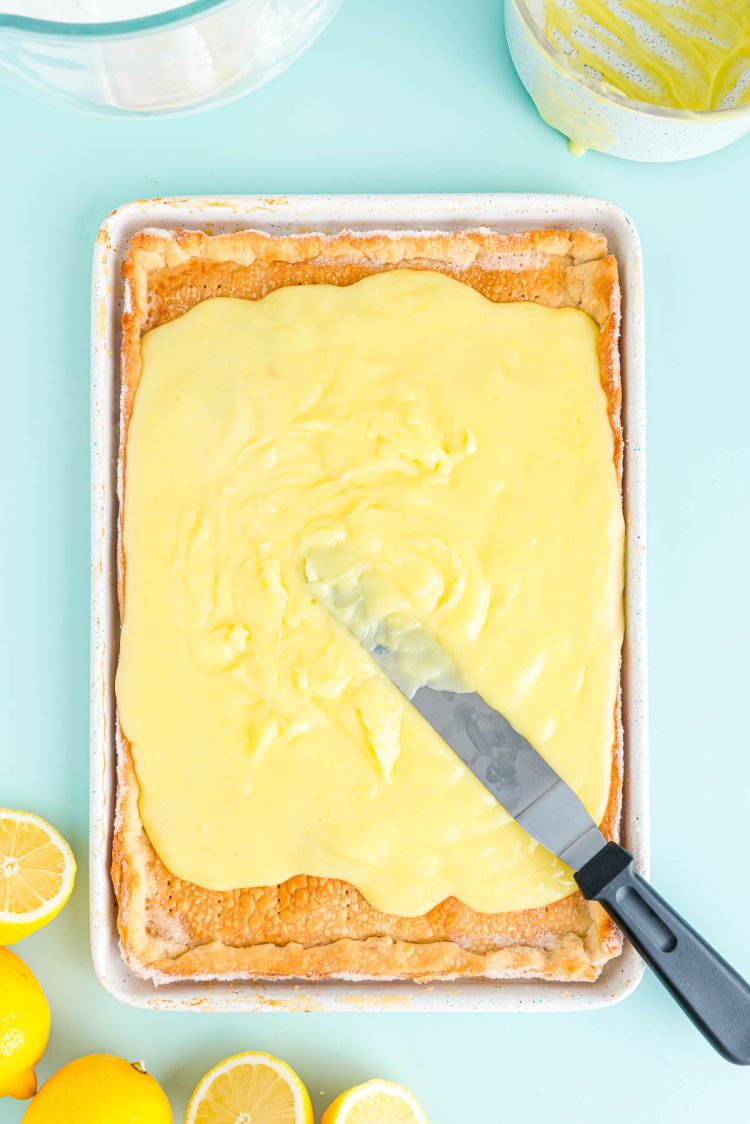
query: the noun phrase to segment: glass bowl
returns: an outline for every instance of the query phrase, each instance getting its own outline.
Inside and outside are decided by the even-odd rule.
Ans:
[[[0,13],[0,76],[13,84],[80,111],[128,115],[184,113],[229,101],[263,85],[292,63],[318,36],[344,0],[194,0],[190,3],[139,18],[98,23],[61,22]]]
[[[750,105],[698,112],[655,106],[626,97],[603,83],[576,70],[563,53],[550,43],[534,16],[533,7],[527,0],[505,0],[505,26],[510,52],[516,69],[543,120],[569,138],[571,151],[578,155],[590,148],[625,159],[659,162],[681,160],[702,155],[724,147],[750,131]]]

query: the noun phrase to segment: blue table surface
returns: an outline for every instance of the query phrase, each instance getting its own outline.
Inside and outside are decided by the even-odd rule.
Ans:
[[[597,155],[572,158],[561,137],[542,124],[512,69],[505,44],[500,0],[348,0],[322,38],[288,71],[257,93],[210,113],[169,120],[118,120],[75,116],[0,86],[2,236],[0,252],[0,528],[0,805],[33,809],[56,824],[74,845],[81,871],[71,903],[53,925],[16,947],[42,980],[54,1013],[50,1045],[38,1069],[41,1080],[79,1054],[103,1050],[144,1059],[169,1093],[178,1121],[194,1083],[218,1058],[243,1049],[264,1048],[291,1061],[308,1085],[318,1113],[342,1088],[376,1075],[401,1080],[417,1092],[434,1124],[570,1121],[744,1122],[750,1119],[750,1074],[725,1063],[712,1052],[651,977],[619,1006],[592,1013],[515,1015],[315,1014],[206,1015],[146,1012],[122,1006],[104,992],[93,973],[88,944],[87,887],[89,507],[89,286],[93,238],[103,217],[121,202],[151,195],[201,193],[525,191],[582,193],[610,198],[631,214],[644,242],[647,299],[650,664],[654,881],[739,968],[750,974],[747,826],[750,790],[747,708],[750,649],[748,422],[750,415],[750,137],[714,155],[686,164],[640,166]],[[20,1121],[23,1105],[0,1100],[1,1124]]]

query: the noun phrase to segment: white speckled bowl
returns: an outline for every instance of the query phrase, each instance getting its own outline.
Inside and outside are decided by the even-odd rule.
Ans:
[[[722,148],[750,132],[750,105],[699,113],[652,106],[629,98],[575,69],[566,57],[549,42],[534,15],[535,5],[527,0],[505,0],[505,26],[510,52],[516,69],[544,121],[570,139],[579,150],[593,149],[626,159],[654,162],[676,161],[699,156]]]

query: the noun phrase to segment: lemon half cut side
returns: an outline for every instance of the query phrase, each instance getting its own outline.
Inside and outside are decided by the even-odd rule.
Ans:
[[[61,911],[71,894],[75,879],[76,865],[72,850],[59,832],[39,816],[28,812],[0,808],[0,945],[12,944],[47,924]]]
[[[428,1124],[427,1117],[409,1090],[394,1082],[376,1079],[354,1087],[341,1094],[324,1113],[321,1124]]]
[[[313,1112],[308,1092],[298,1075],[284,1062],[264,1052],[247,1052],[232,1056],[219,1063],[202,1078],[191,1097],[185,1119],[185,1124],[304,1124],[313,1124]]]

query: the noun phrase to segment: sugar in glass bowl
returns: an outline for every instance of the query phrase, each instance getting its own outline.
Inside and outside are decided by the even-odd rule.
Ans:
[[[190,4],[164,0],[0,0],[0,78],[76,110],[100,113],[135,115],[185,113],[229,101],[266,83],[293,62],[322,31],[344,0],[194,0]]]

